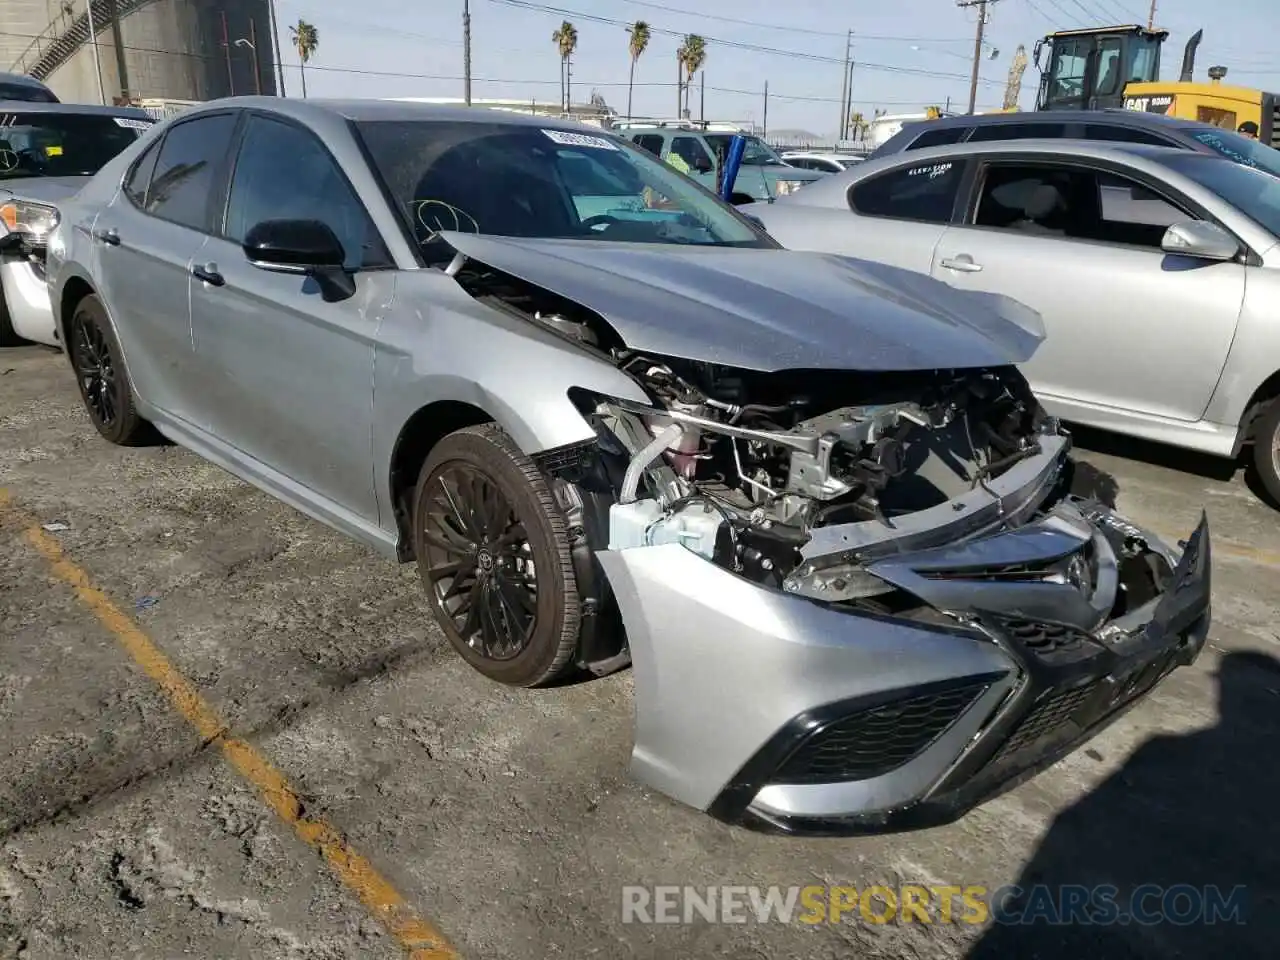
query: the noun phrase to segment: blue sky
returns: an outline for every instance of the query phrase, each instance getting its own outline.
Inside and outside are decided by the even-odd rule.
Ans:
[[[709,40],[705,77],[707,118],[761,122],[765,81],[769,86],[769,128],[801,128],[825,135],[837,129],[845,30],[854,29],[854,110],[910,112],[932,103],[966,107],[976,11],[958,8],[952,0],[889,0],[877,3],[796,0],[471,0],[473,96],[559,99],[558,56],[550,35],[564,18],[574,23],[580,37],[573,63],[574,100],[585,100],[594,87],[616,109],[625,110],[628,36],[621,24],[643,18],[655,33],[636,70],[635,113],[669,116],[675,113],[675,52],[680,38],[658,31],[697,32]],[[307,71],[308,93],[314,96],[462,96],[461,0],[440,0],[415,7],[400,0],[276,0],[289,94],[299,93],[297,54],[289,48],[287,26],[301,17],[316,25],[321,43]],[[1231,81],[1280,89],[1280,60],[1273,43],[1280,30],[1280,9],[1275,0],[1223,0],[1209,8],[1192,0],[1160,0],[1156,21],[1171,32],[1162,56],[1164,76],[1176,76],[1185,40],[1200,26],[1206,33],[1197,57],[1197,79],[1211,64],[1226,64]],[[999,56],[982,62],[978,108],[999,106],[1014,50],[1023,42],[1030,57],[1035,39],[1057,28],[1146,21],[1148,0],[999,0],[991,6],[986,38]],[[1021,106],[1032,105],[1038,72],[1029,64],[1022,86]],[[691,105],[697,117],[699,96],[696,86]]]

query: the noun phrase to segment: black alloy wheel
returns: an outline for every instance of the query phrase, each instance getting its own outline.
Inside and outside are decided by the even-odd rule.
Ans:
[[[156,438],[153,428],[136,410],[132,386],[120,359],[121,353],[101,302],[95,295],[88,295],[78,303],[68,326],[67,337],[67,353],[76,375],[83,403],[92,423],[103,437],[116,445],[135,446],[153,442]]]
[[[437,443],[422,468],[414,500],[414,551],[433,614],[455,649],[473,667],[492,680],[515,686],[534,686],[551,681],[564,672],[577,648],[581,607],[571,561],[567,523],[542,474],[497,425],[485,424],[456,431]]]
[[[428,568],[438,602],[449,616],[462,639],[485,659],[508,661],[527,647],[535,622],[537,599],[537,572],[524,526],[496,484],[468,463],[453,462],[436,474],[427,492],[430,501],[424,518]]]

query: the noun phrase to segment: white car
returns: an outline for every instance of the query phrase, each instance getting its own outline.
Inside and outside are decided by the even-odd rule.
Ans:
[[[106,163],[153,125],[154,119],[139,109],[53,103],[0,100],[0,347],[30,342],[58,345],[56,327],[45,280],[44,266],[47,241],[58,222],[58,203],[75,194]]]
[[[830,173],[841,173],[866,158],[856,155],[821,152],[797,151],[789,151],[781,154],[783,160],[788,164],[798,168]]]

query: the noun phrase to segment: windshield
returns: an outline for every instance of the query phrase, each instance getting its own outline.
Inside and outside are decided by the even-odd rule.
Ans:
[[[0,112],[0,180],[36,177],[92,176],[152,125],[148,120],[101,115],[43,112],[27,113]]]
[[[747,136],[742,161],[742,165],[786,165],[779,154],[757,137]],[[708,134],[705,138],[712,150],[723,156],[727,156],[733,135],[723,134]]]
[[[1245,137],[1233,131],[1215,128],[1204,130],[1197,127],[1190,127],[1185,130],[1196,140],[1212,148],[1227,158],[1244,165],[1261,169],[1276,176],[1280,176],[1280,152],[1262,142]]]
[[[445,246],[436,243],[439,231],[459,231],[510,237],[757,247],[776,246],[736,210],[649,153],[615,137],[496,122],[368,121],[355,124],[376,172],[411,227],[414,240],[428,257]]]
[[[1241,212],[1261,225],[1280,239],[1280,180],[1256,168],[1236,163],[1225,163],[1211,156],[1185,151],[1176,151],[1160,159],[1165,165],[1188,177],[1215,193]]]

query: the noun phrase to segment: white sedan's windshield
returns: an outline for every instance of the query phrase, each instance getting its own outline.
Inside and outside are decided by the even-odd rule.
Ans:
[[[365,121],[356,125],[376,172],[408,222],[418,245],[425,251],[443,230],[511,237],[760,247],[775,245],[736,210],[650,154],[612,135],[496,122],[405,121]]]
[[[1185,151],[1177,151],[1162,159],[1165,165],[1194,180],[1215,193],[1280,239],[1280,179],[1255,168],[1235,162],[1224,162],[1216,157]]]

